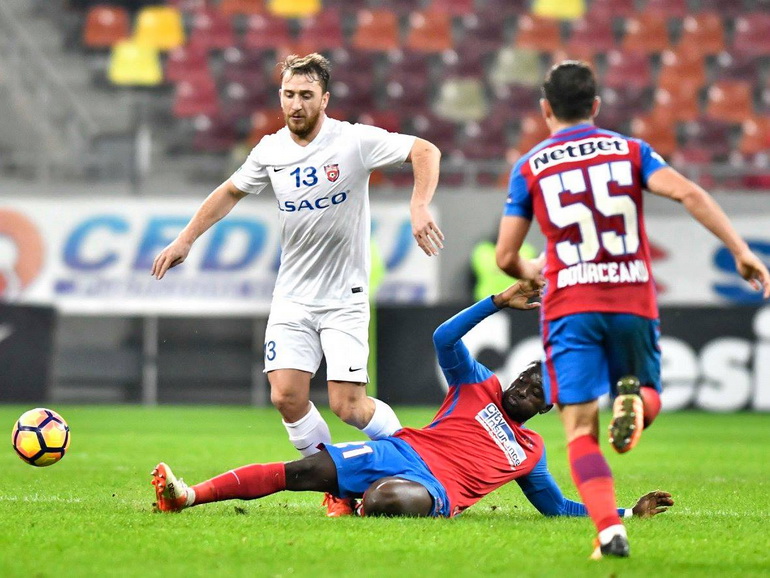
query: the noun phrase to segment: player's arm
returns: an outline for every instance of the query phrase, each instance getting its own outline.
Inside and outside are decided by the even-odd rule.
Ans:
[[[587,516],[587,510],[582,503],[565,498],[560,489],[547,468],[545,451],[539,462],[529,474],[516,480],[527,498],[540,513],[546,516]],[[657,490],[643,495],[632,508],[618,508],[618,514],[622,517],[629,517],[634,516],[646,518],[665,512],[674,503],[670,493]]]
[[[517,282],[501,293],[488,297],[465,309],[440,325],[434,333],[433,339],[439,363],[450,385],[461,383],[471,383],[481,381],[479,371],[488,372],[486,368],[480,369],[480,365],[472,358],[462,339],[468,332],[485,319],[505,307],[525,310],[537,308],[540,303],[529,303],[530,299],[538,295],[541,284],[522,280]]]
[[[737,272],[757,290],[762,290],[765,298],[770,298],[770,273],[759,257],[752,251],[734,228],[728,217],[719,205],[705,190],[670,167],[666,166],[651,174],[647,179],[647,189],[654,193],[681,203],[696,220],[723,242],[735,259]]]
[[[416,138],[405,161],[412,163],[414,178],[414,186],[410,204],[410,211],[413,235],[421,249],[429,256],[437,255],[439,249],[443,248],[444,236],[435,221],[429,209],[429,205],[435,193],[438,183],[441,152],[435,145],[424,139]]]
[[[213,225],[227,215],[232,209],[246,194],[235,187],[229,178],[214,190],[203,202],[186,226],[179,234],[176,239],[160,252],[156,257],[152,265],[151,274],[160,280],[169,269],[182,263],[186,258],[195,240],[199,237]]]
[[[539,279],[545,262],[544,253],[535,259],[527,259],[521,256],[520,251],[531,224],[530,220],[520,216],[505,216],[501,219],[496,249],[496,260],[499,268],[513,277],[523,279]]]

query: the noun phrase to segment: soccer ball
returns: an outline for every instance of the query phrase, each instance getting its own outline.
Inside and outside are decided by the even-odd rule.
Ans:
[[[35,408],[21,415],[14,426],[12,434],[12,446],[20,458],[29,464],[40,467],[52,465],[63,457],[70,443],[70,434],[68,425],[62,417],[55,411],[44,408]]]

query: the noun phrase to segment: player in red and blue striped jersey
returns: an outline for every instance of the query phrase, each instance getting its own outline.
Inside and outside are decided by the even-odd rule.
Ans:
[[[544,382],[547,400],[559,406],[567,437],[572,476],[599,534],[595,558],[605,554],[624,557],[630,552],[624,526],[616,512],[613,476],[598,444],[598,397],[609,392],[615,397],[610,433],[611,444],[620,454],[630,450],[660,410],[660,362],[658,310],[643,212],[644,189],[682,203],[695,219],[723,241],[734,257],[738,272],[766,297],[770,297],[770,273],[732,226],[724,212],[704,190],[672,169],[647,143],[593,126],[600,105],[594,75],[586,64],[568,60],[552,68],[543,86],[542,112],[552,135],[526,154],[514,165],[497,244],[497,261],[500,268],[516,278],[546,278],[541,314],[541,333],[545,351]],[[547,241],[544,257],[536,260],[523,260],[518,253],[534,217]]]
[[[438,413],[429,425],[421,429],[403,428],[392,436],[373,441],[324,445],[318,453],[290,463],[257,464],[241,467],[191,487],[175,477],[166,464],[158,464],[153,473],[157,510],[178,511],[194,505],[230,499],[256,499],[282,490],[327,492],[343,498],[362,498],[365,515],[397,515],[451,517],[458,514],[504,484],[516,480],[531,503],[544,515],[586,516],[584,505],[565,498],[547,469],[543,440],[538,434],[522,425],[528,419],[551,408],[544,400],[540,362],[531,363],[505,391],[496,376],[472,357],[461,338],[482,320],[503,308],[532,309],[540,304],[527,302],[538,293],[537,284],[522,280],[500,294],[484,299],[442,324],[433,335],[438,359],[449,385],[449,391]],[[657,491],[643,495],[633,508],[618,510],[617,515],[648,517],[663,511],[673,503],[669,493]]]

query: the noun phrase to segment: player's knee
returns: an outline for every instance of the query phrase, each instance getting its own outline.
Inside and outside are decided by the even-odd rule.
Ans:
[[[309,402],[306,396],[298,394],[294,392],[280,390],[273,388],[271,391],[271,402],[283,417],[284,421],[291,423],[295,422],[307,414]]]
[[[395,478],[384,478],[374,483],[365,493],[363,499],[363,508],[366,516],[428,516],[432,508],[432,501],[426,489],[416,482]]]
[[[359,399],[344,397],[330,398],[330,409],[344,422],[360,429],[366,426],[367,422],[367,398]]]

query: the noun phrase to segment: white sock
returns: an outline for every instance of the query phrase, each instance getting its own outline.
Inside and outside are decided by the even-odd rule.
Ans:
[[[606,528],[598,533],[598,537],[601,544],[604,545],[610,542],[615,535],[620,535],[627,538],[626,528],[621,524],[617,524]]]
[[[290,441],[304,457],[309,456],[318,452],[318,445],[322,443],[327,444],[331,444],[331,436],[329,428],[327,424],[313,403],[310,402],[311,409],[306,415],[299,420],[293,423],[282,422],[288,433]]]
[[[187,490],[186,498],[185,507],[189,507],[193,505],[195,501],[196,495],[194,490],[190,487],[188,487]]]
[[[402,427],[398,418],[390,406],[384,402],[376,398],[368,397],[375,403],[375,409],[372,417],[370,421],[362,430],[370,439],[375,440],[391,435]]]

